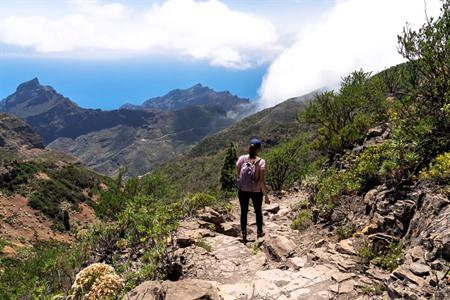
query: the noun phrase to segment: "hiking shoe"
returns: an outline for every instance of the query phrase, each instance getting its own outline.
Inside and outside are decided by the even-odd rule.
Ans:
[[[265,233],[262,231],[258,231],[257,234],[257,238],[260,238],[265,236]]]
[[[247,243],[247,232],[242,232],[242,241],[245,243]]]

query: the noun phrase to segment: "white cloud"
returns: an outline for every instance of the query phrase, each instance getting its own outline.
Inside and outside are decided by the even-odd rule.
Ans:
[[[24,47],[39,53],[64,54],[81,56],[93,53],[100,56],[110,53],[128,54],[157,52],[166,54],[185,55],[197,59],[208,60],[210,64],[232,68],[246,68],[259,63],[270,61],[280,50],[277,39],[277,33],[271,22],[261,17],[233,10],[219,1],[170,0],[163,3],[150,6],[147,10],[137,11],[118,3],[101,4],[92,0],[70,0],[71,12],[57,18],[44,15],[32,16],[8,16],[0,20],[0,43]]]
[[[317,21],[317,23],[299,33],[297,40],[292,46],[286,49],[274,60],[265,76],[259,92],[261,106],[266,107],[274,105],[288,98],[298,96],[322,87],[336,87],[341,77],[356,69],[362,68],[366,71],[379,71],[385,68],[403,62],[402,58],[397,52],[397,35],[400,34],[406,22],[410,23],[414,29],[425,23],[424,0],[350,0],[348,1],[337,1],[331,11]],[[433,1],[427,0],[427,11],[429,16],[438,15],[440,4],[437,0]]]

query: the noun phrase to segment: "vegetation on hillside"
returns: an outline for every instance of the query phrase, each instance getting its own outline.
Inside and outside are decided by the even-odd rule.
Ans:
[[[29,206],[40,211],[54,221],[56,228],[62,231],[66,229],[63,225],[65,212],[68,209],[76,211],[79,209],[79,204],[84,203],[93,204],[92,199],[93,193],[99,189],[100,183],[106,179],[94,172],[83,167],[70,164],[59,166],[51,162],[45,161],[29,161],[21,162],[13,161],[4,163],[4,168],[8,171],[0,176],[0,189],[9,194],[18,193],[29,198]]]
[[[111,265],[124,280],[125,284],[122,294],[146,279],[169,278],[173,275],[168,242],[180,219],[206,206],[223,207],[227,206],[227,202],[205,193],[192,194],[181,197],[179,193],[175,193],[173,188],[165,176],[160,174],[152,174],[141,179],[133,178],[125,182],[121,175],[109,183],[109,188],[100,191],[100,201],[93,206],[101,221],[85,232],[78,235],[76,240],[70,245],[55,243],[40,243],[29,249],[20,250],[16,258],[0,258],[3,269],[0,275],[0,299],[51,299],[56,295],[67,295],[78,270],[92,263],[103,262]],[[66,177],[75,174],[73,170],[63,170],[59,173]],[[81,187],[85,183],[80,176],[78,183]],[[7,242],[0,246],[5,246]]]

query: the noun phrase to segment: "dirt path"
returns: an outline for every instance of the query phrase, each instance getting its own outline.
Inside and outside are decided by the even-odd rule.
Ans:
[[[377,286],[378,280],[388,275],[376,270],[373,275],[358,275],[359,260],[349,240],[339,242],[323,228],[311,226],[305,231],[292,230],[290,226],[294,215],[292,207],[305,198],[305,194],[298,192],[276,200],[272,205],[264,206],[265,238],[255,241],[255,217],[253,212],[249,213],[249,242],[245,245],[240,239],[238,206],[235,201],[231,217],[225,220],[221,213],[208,208],[199,213],[198,219],[183,221],[177,233],[176,241],[180,248],[175,252],[183,267],[183,276],[178,281],[159,283],[159,288],[164,291],[164,299],[222,299],[226,300],[275,299],[372,299],[382,296],[364,295]],[[152,296],[140,298],[136,295],[146,295],[143,291],[155,290],[155,282],[146,282],[134,290],[136,298],[129,299],[160,299]]]

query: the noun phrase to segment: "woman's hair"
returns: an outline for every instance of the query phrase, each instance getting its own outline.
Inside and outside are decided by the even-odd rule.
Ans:
[[[256,158],[257,150],[261,149],[261,143],[260,141],[256,139],[252,139],[250,143],[249,150],[248,150],[250,159],[251,158]]]

